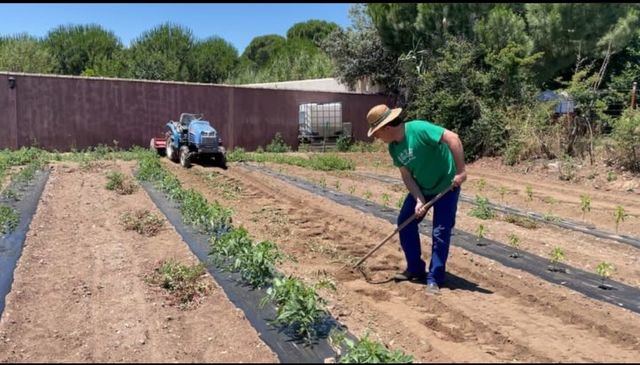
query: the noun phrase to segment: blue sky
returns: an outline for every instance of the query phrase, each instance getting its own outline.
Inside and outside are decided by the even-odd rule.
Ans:
[[[169,21],[189,27],[197,38],[202,39],[215,35],[220,36],[235,46],[240,54],[254,37],[269,34],[286,35],[286,31],[295,23],[313,19],[332,21],[344,28],[351,25],[348,13],[351,3],[301,3],[215,4],[171,4],[167,3],[153,4],[95,4],[0,4],[0,35],[4,36],[25,33],[39,37],[45,36],[48,31],[59,25],[96,23],[118,36],[125,46],[145,31],[165,22]]]

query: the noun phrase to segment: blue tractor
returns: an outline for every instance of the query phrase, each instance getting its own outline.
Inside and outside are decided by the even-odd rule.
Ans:
[[[195,159],[203,160],[207,159],[209,160],[213,159],[216,165],[224,169],[227,169],[226,158],[226,152],[218,132],[210,125],[209,121],[203,119],[203,114],[181,113],[179,121],[170,120],[166,125],[165,137],[156,137],[152,139],[151,146],[160,153],[166,151],[166,155],[171,161],[178,162],[187,169]]]

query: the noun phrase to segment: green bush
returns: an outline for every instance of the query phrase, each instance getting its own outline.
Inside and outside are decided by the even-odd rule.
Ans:
[[[341,135],[336,141],[336,146],[337,150],[341,152],[345,152],[349,151],[350,148],[353,143],[353,139],[351,136]]]
[[[286,144],[280,132],[277,132],[274,137],[272,141],[266,146],[265,151],[266,152],[278,153],[289,152],[291,151],[291,147]]]
[[[627,109],[622,115],[614,124],[612,134],[613,138],[617,142],[619,159],[621,165],[633,171],[640,171],[640,111],[631,109]]]
[[[410,355],[404,354],[402,351],[398,350],[391,351],[379,342],[376,342],[369,339],[369,334],[366,334],[365,337],[355,343],[348,339],[344,339],[348,349],[346,353],[339,358],[339,363],[412,363],[414,358]]]
[[[15,209],[5,205],[0,205],[0,233],[5,234],[13,232],[18,225],[20,217],[19,216]]]

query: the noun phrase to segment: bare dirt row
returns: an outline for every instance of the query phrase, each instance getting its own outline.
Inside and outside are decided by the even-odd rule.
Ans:
[[[0,362],[274,362],[278,359],[260,339],[240,310],[232,305],[210,275],[206,273],[206,281],[212,289],[195,307],[185,310],[172,305],[164,290],[147,284],[144,279],[150,274],[161,260],[174,259],[187,265],[199,262],[170,224],[164,218],[141,188],[131,195],[122,196],[105,189],[107,171],[115,170],[131,176],[132,162],[111,162],[94,164],[94,169],[82,169],[73,163],[55,164],[32,222],[0,323]],[[156,237],[144,237],[133,231],[124,231],[119,219],[123,213],[135,209],[146,209],[162,217],[165,226]]]
[[[521,271],[503,267],[491,260],[472,254],[453,246],[448,264],[449,283],[440,296],[429,296],[422,285],[410,283],[393,283],[369,284],[359,274],[342,270],[344,265],[362,256],[395,228],[390,223],[329,201],[262,174],[234,165],[227,171],[197,166],[187,171],[165,161],[165,165],[180,178],[184,187],[198,189],[210,200],[216,200],[234,210],[234,226],[245,226],[257,240],[268,239],[277,242],[281,250],[294,256],[297,261],[283,264],[282,271],[313,281],[326,276],[337,283],[337,292],[326,291],[322,294],[328,299],[331,313],[359,337],[369,331],[386,344],[414,355],[417,361],[636,361],[640,355],[640,320],[638,316],[622,308],[592,300],[565,288],[548,283]],[[397,240],[385,246],[367,261],[367,272],[373,282],[383,281],[404,268],[404,259]],[[423,237],[423,242],[430,242],[428,237]]]

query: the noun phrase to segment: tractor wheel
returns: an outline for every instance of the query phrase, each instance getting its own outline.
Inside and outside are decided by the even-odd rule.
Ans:
[[[171,138],[167,140],[166,151],[166,155],[168,159],[174,162],[178,162],[178,151],[175,150],[173,146],[173,142]]]
[[[190,168],[191,164],[189,156],[189,148],[185,145],[180,148],[180,162],[181,166],[185,168]]]
[[[225,170],[228,168],[227,165],[226,158],[225,154],[221,153],[217,153],[214,158],[217,166]]]

